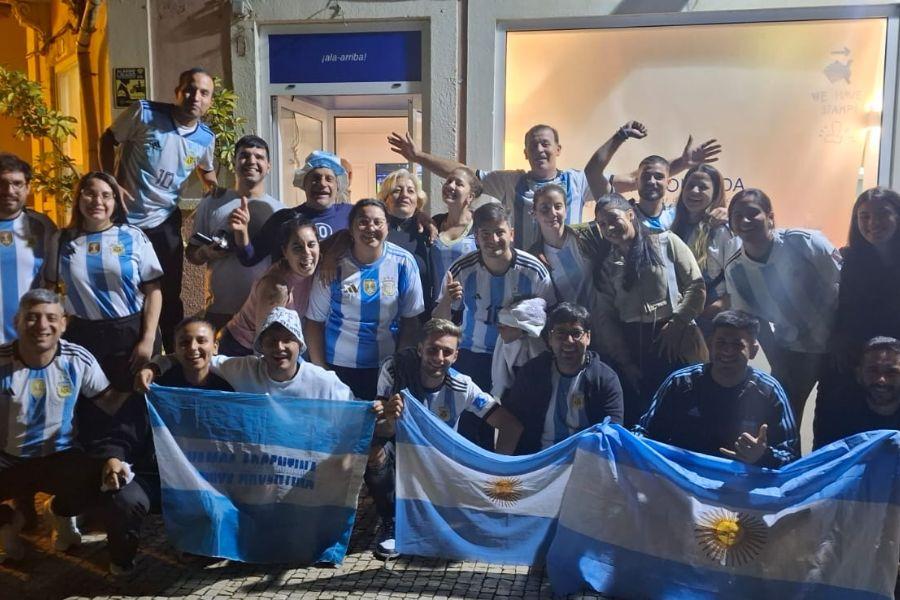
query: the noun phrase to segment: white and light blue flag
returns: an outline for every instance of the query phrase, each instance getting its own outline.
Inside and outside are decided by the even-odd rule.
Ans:
[[[567,484],[576,448],[582,433],[537,454],[520,457],[509,457],[488,452],[474,445],[438,419],[418,401],[404,392],[406,408],[397,426],[396,533],[397,549],[400,553],[463,560],[473,560],[506,564],[541,564],[553,536],[564,490]]]
[[[900,432],[883,431],[857,435],[833,444],[779,470],[767,470],[639,439],[620,427],[602,425],[595,434],[581,437],[561,507],[558,526],[546,559],[554,594],[570,594],[585,588],[622,598],[856,599],[892,598],[898,570],[900,527],[898,472],[900,461]]]
[[[374,414],[366,402],[305,399],[152,386],[147,400],[161,479],[164,522],[169,539],[182,551],[255,563],[320,561],[340,563],[345,555],[356,514],[357,500],[374,426]]]

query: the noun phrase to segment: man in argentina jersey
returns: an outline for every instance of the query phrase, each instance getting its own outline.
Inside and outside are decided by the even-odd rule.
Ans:
[[[451,428],[455,428],[463,411],[473,414],[498,431],[497,451],[509,455],[517,444],[521,429],[519,422],[492,397],[480,389],[471,379],[452,368],[458,354],[460,328],[448,320],[435,318],[424,324],[421,340],[417,347],[402,350],[386,360],[380,370],[378,384],[378,398],[386,401],[384,410],[388,420],[379,422],[365,477],[366,484],[372,495],[380,520],[374,553],[382,559],[396,556],[394,545],[394,491],[395,469],[393,439],[394,420],[403,413],[403,400],[399,393],[405,389]]]
[[[41,283],[41,271],[49,246],[50,239],[57,228],[48,217],[24,207],[30,191],[31,166],[13,154],[0,153],[0,343],[9,342],[16,337],[14,318],[21,297],[25,292]]]
[[[96,486],[99,486],[101,464],[72,449],[75,432],[73,416],[78,398],[95,399],[107,392],[109,382],[93,356],[83,348],[59,339],[66,327],[66,318],[57,295],[45,289],[34,289],[23,295],[16,318],[17,340],[0,346],[0,495],[0,501],[44,491],[55,494],[60,498],[83,492],[84,469],[96,469]],[[16,537],[24,522],[22,514],[0,503],[0,540],[3,544],[6,558],[22,558],[22,548]]]
[[[424,311],[424,302],[419,273],[415,260],[410,253],[386,241],[380,258],[369,264],[359,264],[349,252],[339,261],[337,278],[328,285],[318,279],[312,287],[306,319],[324,324],[324,358],[326,364],[353,369],[377,369],[385,358],[394,352],[397,320],[415,318]]]
[[[183,319],[183,306],[180,298],[184,255],[181,227],[181,213],[178,207],[182,186],[194,171],[198,171],[205,187],[210,191],[217,186],[213,161],[215,137],[210,128],[200,121],[211,105],[214,88],[213,79],[204,69],[194,68],[181,73],[175,93],[176,104],[140,100],[120,115],[101,138],[100,162],[104,171],[113,173],[117,146],[121,146],[116,175],[127,197],[129,222],[147,233],[166,274],[162,284],[163,306],[160,322],[166,350],[173,351],[172,338],[175,326]]]
[[[519,370],[516,380],[504,401],[506,407],[524,426],[515,454],[520,455],[538,452],[608,418],[614,423],[621,423],[624,415],[623,394],[618,375],[593,352],[588,349],[591,340],[590,316],[586,308],[565,301],[549,312],[544,332],[550,350],[529,361]]]
[[[493,353],[499,333],[497,327],[499,311],[515,297],[536,296],[546,299],[548,305],[555,304],[556,298],[547,268],[535,257],[512,247],[513,231],[509,224],[506,211],[496,203],[484,205],[475,211],[473,225],[479,250],[465,256],[453,263],[448,272],[440,298],[433,314],[443,318],[454,316],[454,321],[463,324],[458,365],[460,371],[469,375],[483,389],[491,389],[491,366]]]

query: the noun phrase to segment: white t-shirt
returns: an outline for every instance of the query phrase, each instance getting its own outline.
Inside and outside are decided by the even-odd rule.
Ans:
[[[276,396],[290,396],[305,399],[350,400],[355,399],[349,387],[338,379],[337,375],[308,362],[301,361],[297,372],[292,379],[283,382],[275,381],[269,376],[265,362],[261,357],[255,356],[231,357],[216,355],[211,358],[211,371],[226,380],[237,392],[265,394]]]

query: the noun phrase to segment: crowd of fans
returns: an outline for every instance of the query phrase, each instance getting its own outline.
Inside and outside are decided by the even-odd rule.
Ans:
[[[722,176],[713,165],[722,149],[714,140],[693,146],[671,160],[652,154],[623,176],[606,170],[621,144],[647,137],[646,127],[634,121],[622,125],[589,159],[583,170],[557,168],[561,142],[552,126],[536,124],[524,136],[529,171],[483,171],[420,151],[408,135],[387,139],[394,152],[445,179],[441,195],[448,212],[429,217],[421,181],[403,168],[387,177],[377,197],[348,203],[349,165],[328,151],[314,151],[294,176],[307,201],[290,209],[265,192],[271,157],[265,140],[249,134],[235,144],[235,189],[219,188],[211,160],[215,138],[202,122],[214,89],[208,72],[194,68],[182,74],[172,104],[140,101],[118,118],[103,137],[100,172],[87,173],[77,185],[71,223],[62,229],[25,206],[32,174],[29,164],[11,154],[0,154],[0,502],[0,539],[6,560],[23,557],[19,531],[35,524],[34,493],[45,491],[59,551],[81,541],[74,516],[95,508],[107,532],[113,573],[131,570],[144,516],[159,505],[159,484],[144,394],[151,381],[170,386],[241,391],[287,397],[369,401],[379,417],[364,478],[380,518],[375,554],[394,557],[394,433],[407,390],[445,424],[486,449],[507,454],[535,453],[608,418],[644,436],[683,448],[774,469],[800,456],[799,421],[811,391],[818,384],[813,431],[815,448],[868,429],[900,429],[900,194],[880,187],[864,191],[853,206],[847,247],[839,250],[818,230],[777,228],[773,201],[760,189],[745,189],[726,201]],[[206,269],[205,313],[185,319],[179,296],[184,258]],[[182,185],[197,170],[206,186],[185,251],[178,205]],[[668,180],[686,169],[676,204],[664,202]],[[768,373],[749,365],[761,348],[772,370]]]

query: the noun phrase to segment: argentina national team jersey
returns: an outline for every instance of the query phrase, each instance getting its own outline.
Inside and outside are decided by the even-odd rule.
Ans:
[[[559,297],[559,301],[573,302],[589,309],[593,306],[593,282],[589,263],[582,254],[575,235],[568,231],[562,248],[555,248],[545,243],[543,249],[544,254],[551,267],[550,274]]]
[[[591,426],[587,415],[584,395],[581,391],[580,380],[584,371],[572,376],[564,376],[554,367],[552,371],[551,398],[547,412],[544,419],[544,426],[541,441],[541,448],[547,448]]]
[[[49,364],[42,368],[33,369],[25,365],[18,355],[15,342],[0,346],[0,450],[8,454],[25,458],[45,456],[71,447],[75,435],[73,419],[75,405],[80,395],[91,399],[109,388],[109,382],[94,357],[81,346],[60,340],[58,353]]]
[[[21,296],[30,289],[40,286],[41,272],[50,244],[51,238],[56,229],[50,218],[26,208],[15,219],[0,220],[0,299],[0,344],[13,340],[16,336],[14,318]]]
[[[205,171],[214,171],[213,156],[215,137],[210,128],[201,122],[190,133],[182,134],[172,116],[174,105],[142,100],[133,104],[117,118],[110,128],[117,142],[122,146],[119,165],[116,176],[120,184],[133,195],[135,201],[129,204],[128,222],[144,229],[160,226],[177,206],[182,185],[195,169],[200,168]]]
[[[495,276],[485,267],[479,251],[473,252],[456,261],[449,269],[454,278],[463,285],[463,298],[452,305],[454,311],[462,311],[462,335],[459,347],[473,352],[492,354],[495,346],[498,334],[497,326],[499,311],[514,298],[534,296],[544,298],[549,306],[555,304],[556,300],[549,274],[546,268],[536,257],[523,251],[514,250],[512,262],[505,273]],[[442,289],[441,297],[447,290]]]
[[[349,250],[340,261],[335,281],[326,285],[317,279],[310,296],[306,318],[325,323],[325,358],[329,364],[351,368],[377,368],[382,360],[394,352],[395,346],[394,332],[398,319],[416,317],[424,311],[424,301],[419,271],[414,257],[408,252],[389,242],[385,242],[382,256],[370,265],[356,262]]]
[[[491,396],[480,389],[469,377],[450,367],[441,386],[434,390],[426,390],[423,397],[418,398],[430,411],[451,428],[455,429],[462,412],[467,410],[484,419],[499,403]],[[377,397],[390,398],[396,378],[394,356],[385,361],[380,370],[377,387]]]
[[[433,285],[436,295],[442,289],[444,278],[451,265],[457,260],[463,256],[477,250],[474,235],[470,233],[452,242],[446,240],[442,235],[438,236],[433,245],[430,253],[432,265]]]
[[[773,324],[775,340],[783,347],[800,352],[827,353],[831,328],[836,310],[841,261],[839,253],[821,232],[801,229],[776,229],[773,233],[773,246],[765,263],[748,258],[742,248],[726,264],[726,288],[733,309],[745,311]]]
[[[115,225],[101,232],[82,232],[74,233],[72,229],[57,232],[47,267],[47,280],[51,282],[63,281],[65,288],[65,309],[68,314],[87,320],[102,320],[122,318],[139,313],[143,308],[144,295],[140,288],[141,284],[159,279],[164,274],[152,246],[144,233],[137,228],[129,225]]]

